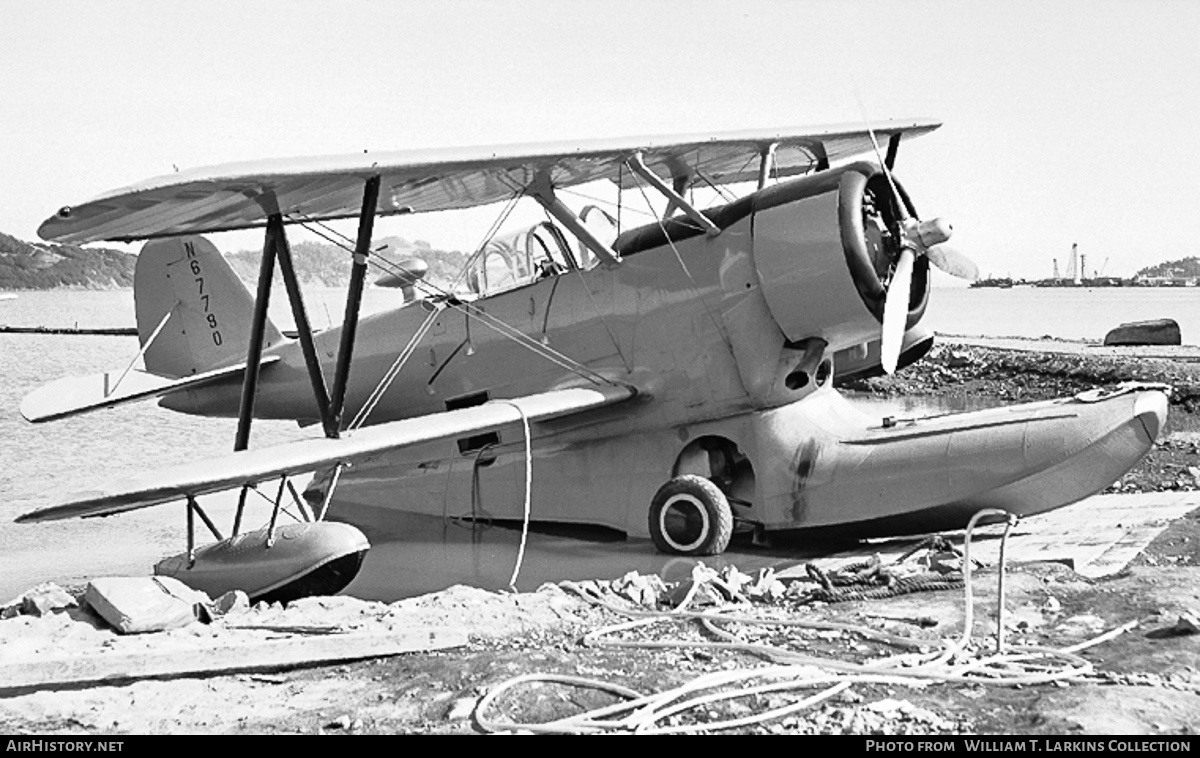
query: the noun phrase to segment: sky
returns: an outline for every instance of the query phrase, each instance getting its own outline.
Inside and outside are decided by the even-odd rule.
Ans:
[[[1107,275],[1131,275],[1139,268],[1200,253],[1195,221],[1200,193],[1200,156],[1191,134],[1200,117],[1200,5],[1191,0],[1058,0],[1054,2],[697,0],[319,1],[200,2],[0,0],[0,231],[34,241],[38,225],[60,207],[172,170],[258,158],[848,123],[870,119],[934,117],[945,126],[901,147],[895,170],[923,217],[944,216],[955,226],[954,244],[991,276],[1050,277],[1053,257],[1064,267],[1073,244]],[[492,208],[461,218],[440,214],[383,220],[376,235],[394,234],[464,251],[477,245],[495,213]],[[217,235],[223,250],[261,245],[258,233]]]

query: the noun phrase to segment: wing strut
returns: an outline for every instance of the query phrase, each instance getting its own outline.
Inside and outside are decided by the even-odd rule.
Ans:
[[[373,225],[381,180],[378,174],[366,180],[351,275],[330,403],[330,415],[335,437],[341,425],[348,376],[355,339],[373,231]]]
[[[553,185],[548,175],[544,173],[538,175],[526,190],[550,214],[561,223],[581,242],[607,264],[620,264],[620,257],[610,246],[599,240],[555,194]]]
[[[668,200],[669,204],[682,210],[687,216],[698,224],[710,236],[717,236],[721,230],[706,216],[677,192],[666,184],[645,165],[642,155],[639,151],[630,158],[629,163],[631,170],[654,187]]]
[[[760,154],[760,165],[758,182],[757,186],[759,190],[764,189],[775,164],[775,158],[778,142],[773,142],[763,148]]]
[[[294,267],[282,215],[277,213],[270,215],[268,219],[248,351],[248,363],[243,384],[234,451],[247,450],[258,382],[266,319],[276,257],[287,292],[319,414],[326,437],[338,438],[348,376],[353,349],[380,185],[380,177],[376,175],[366,180],[353,266],[332,392],[327,389],[309,320]]]
[[[338,430],[332,419],[330,411],[330,401],[312,334],[312,329],[301,294],[300,285],[295,272],[290,249],[283,226],[282,215],[273,215],[268,219],[267,234],[269,244],[273,244],[288,295],[303,354],[323,427],[327,437],[334,438],[338,437]]]
[[[898,150],[904,132],[898,132],[891,136],[888,142],[887,152],[884,160],[886,167],[890,170],[894,168]]]
[[[275,247],[268,232],[264,246],[259,275],[257,293],[249,339],[248,355],[239,407],[238,423],[234,446],[235,451],[247,450],[248,446],[254,404],[257,393],[260,363],[262,355],[263,342],[275,262]]]

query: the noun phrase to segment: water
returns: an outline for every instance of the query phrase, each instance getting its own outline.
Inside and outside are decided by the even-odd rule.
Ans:
[[[1069,339],[1102,340],[1107,332],[1122,323],[1168,318],[1180,323],[1183,344],[1200,345],[1200,288],[1055,288],[1015,287],[1010,289],[988,288],[955,288],[935,289],[922,324],[941,333],[967,335],[1038,337],[1047,335]]]
[[[147,571],[157,558],[184,548],[182,506],[164,506],[110,518],[34,525],[13,525],[12,518],[114,475],[222,454],[231,449],[235,424],[231,419],[194,418],[168,412],[146,402],[40,425],[27,424],[17,413],[21,397],[53,378],[123,368],[137,352],[136,337],[113,337],[0,334],[0,507],[0,603],[44,578],[82,577],[131,570]],[[1200,341],[1200,289],[1111,289],[1079,290],[1016,288],[1010,290],[948,289],[934,291],[925,324],[945,333],[1102,339],[1104,332],[1122,322],[1167,317],[1179,321],[1187,344]],[[365,598],[392,599],[463,582],[491,588],[506,587],[517,557],[520,534],[510,529],[342,513],[365,526],[374,546],[352,592]],[[657,554],[647,540],[613,541],[606,535],[569,536],[537,534],[530,541],[518,586],[530,590],[543,581],[620,575],[630,570],[685,573],[691,563]],[[0,300],[0,325],[118,327],[134,324],[132,292],[61,291],[20,293],[15,300]],[[308,300],[313,324],[320,329],[340,319],[345,295],[337,290],[313,290]],[[313,435],[290,422],[256,421],[251,444],[257,447]],[[709,565],[731,560],[745,570],[762,565],[780,566],[784,557],[757,550],[737,549]],[[365,308],[370,313],[396,304],[398,295],[392,290],[367,290]],[[931,409],[908,401],[894,408],[870,407],[871,415],[922,415]],[[285,299],[276,297],[271,316],[284,329],[292,324]],[[228,498],[217,500],[216,509],[229,511]]]

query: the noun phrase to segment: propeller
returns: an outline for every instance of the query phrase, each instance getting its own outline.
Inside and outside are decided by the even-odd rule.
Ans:
[[[892,374],[896,370],[907,324],[914,264],[918,256],[925,255],[933,265],[953,276],[970,280],[979,279],[978,267],[966,256],[954,248],[944,244],[952,235],[952,226],[945,220],[940,218],[924,221],[911,217],[887,164],[883,159],[873,129],[868,125],[867,129],[881,168],[891,189],[899,225],[899,253],[885,297],[881,338],[881,364],[885,373]]]
[[[971,281],[979,279],[980,273],[977,265],[958,249],[944,244],[938,244],[929,248],[926,253],[931,263],[941,270],[955,277]]]

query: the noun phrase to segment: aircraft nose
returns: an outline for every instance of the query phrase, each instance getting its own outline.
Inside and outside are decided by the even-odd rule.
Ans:
[[[1134,404],[1134,415],[1142,424],[1150,440],[1156,440],[1166,421],[1168,410],[1168,397],[1164,392],[1155,390],[1141,393]]]

